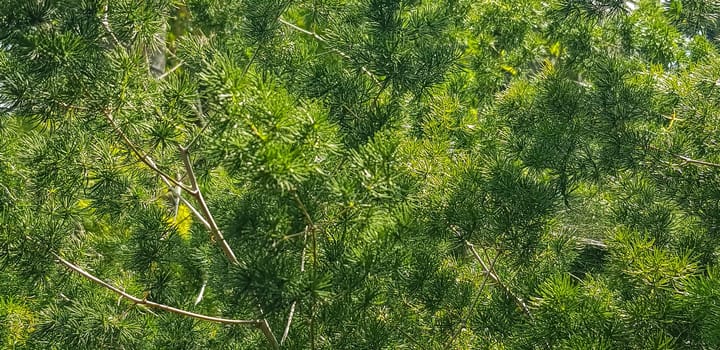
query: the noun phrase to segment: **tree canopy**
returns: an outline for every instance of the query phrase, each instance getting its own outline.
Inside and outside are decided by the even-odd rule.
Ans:
[[[0,348],[17,349],[713,349],[720,347],[720,4],[714,0],[628,1],[606,0],[0,0]]]

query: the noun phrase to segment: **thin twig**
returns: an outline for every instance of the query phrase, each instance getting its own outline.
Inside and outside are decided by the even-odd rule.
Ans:
[[[293,318],[296,307],[297,301],[293,301],[291,305],[286,324],[283,334],[280,341],[280,345],[283,346],[288,336],[290,328]]]
[[[207,285],[207,279],[205,279],[196,298],[194,302],[194,305],[198,305],[202,300],[204,296],[205,289]]]
[[[404,327],[397,327],[397,329],[404,337],[417,346],[417,348],[422,349],[426,349],[426,346],[422,344],[418,341],[411,335],[406,332],[403,328]]]
[[[279,345],[269,328],[267,320],[263,319],[257,320],[240,320],[209,316],[180,309],[163,304],[150,301],[145,298],[139,298],[127,293],[119,288],[108,283],[89,273],[78,266],[73,264],[59,256],[58,254],[52,253],[58,261],[75,272],[103,287],[131,301],[136,304],[158,309],[177,314],[207,321],[225,324],[248,325],[254,326],[260,329],[265,335],[273,349],[279,349]]]
[[[475,258],[481,265],[485,272],[508,296],[512,298],[515,302],[523,311],[526,315],[532,318],[532,315],[524,300],[512,292],[509,287],[502,282],[494,269],[494,265],[489,267],[478,253],[474,245],[465,239],[462,238],[462,236],[455,226],[451,228],[458,238],[462,239],[464,243],[470,250]],[[483,251],[489,261],[489,255],[488,257],[487,252],[484,248]],[[495,260],[500,254],[499,252],[495,257]]]
[[[8,196],[13,202],[17,201],[17,199],[11,192],[8,188],[8,187],[1,183],[0,182],[0,186],[4,189]]]
[[[486,285],[490,274],[488,272],[485,268],[483,275],[484,275],[479,289],[477,294],[473,300],[469,308],[459,323],[457,328],[444,347],[446,349],[450,349],[453,343],[462,331],[462,329],[466,326],[471,313],[475,308]],[[497,254],[490,264],[490,266],[494,268],[494,266],[500,254]]]
[[[302,213],[307,226],[307,231],[311,232],[312,246],[313,268],[316,269],[318,264],[317,253],[317,242],[315,225],[306,207],[298,195],[294,190],[292,194],[294,200]],[[315,350],[315,325],[314,318],[315,298],[314,293],[311,298],[310,313],[310,348]]]
[[[319,41],[327,44],[328,40],[315,32],[304,29],[281,18],[277,18],[279,22],[295,30],[307,35],[311,36]],[[372,79],[375,84],[379,86],[383,86],[382,85],[378,78],[370,71],[364,66],[360,66],[361,70]],[[354,61],[349,55],[342,51],[334,47],[330,47],[331,50],[339,55],[345,59],[350,61]]]
[[[210,123],[208,121],[193,138],[184,148],[189,149],[194,145],[205,130],[209,127]]]
[[[506,285],[502,282],[494,269],[494,266],[488,266],[480,256],[475,248],[473,244],[465,240],[465,244],[468,246],[476,260],[481,264],[483,268],[491,279],[496,282],[498,286],[500,286],[507,295],[514,299],[515,303],[530,317],[532,317],[529,309],[523,299],[514,294]],[[499,252],[495,257],[495,260],[500,254]],[[486,257],[488,253],[484,250]]]
[[[147,155],[141,152],[121,129],[114,119],[110,110],[105,110],[104,116],[132,153],[136,155],[141,162],[157,173],[160,177],[176,186],[178,186],[188,192],[192,193],[192,190],[182,183],[178,181],[157,167],[153,160]]]
[[[159,169],[149,156],[145,155],[132,143],[124,132],[119,127],[112,116],[111,111],[106,111],[104,115],[108,121],[119,135],[130,150],[145,164],[157,173],[166,184],[171,183],[185,191],[195,198],[200,206],[201,214],[191,206],[189,206],[193,212],[199,218],[204,217],[204,223],[210,230],[213,238],[219,245],[230,262],[235,265],[240,264],[234,253],[224,238],[212,215],[200,190],[193,169],[189,156],[189,149],[182,147],[178,147],[182,159],[191,182],[191,187],[188,187]]]
[[[291,325],[296,307],[297,301],[293,301],[288,316],[286,325],[282,336],[280,341],[280,345],[283,345],[288,336]],[[301,253],[300,273],[304,273],[305,269],[305,261],[306,247],[308,227],[307,225],[304,231],[303,247]]]
[[[189,208],[196,218],[200,220],[202,224],[207,228],[205,229],[211,230],[211,226],[198,210],[187,200],[183,197],[179,197],[183,204],[184,204]]]
[[[672,154],[675,156],[679,158],[688,163],[707,166],[712,167],[720,167],[720,164],[716,163],[708,162],[700,160],[693,159],[682,155],[676,154]]]
[[[310,230],[313,230],[315,225],[314,224],[312,219],[306,207],[300,199],[298,195],[297,196],[297,192],[293,191],[292,193],[294,201],[295,201],[298,207],[301,211],[303,215],[303,216],[307,226],[308,225]]]
[[[209,230],[212,229],[207,221],[202,215],[188,200],[182,197],[182,193],[178,194],[173,191],[176,187],[171,184],[166,178],[161,176],[161,180],[165,183],[169,191],[178,197],[180,202],[181,202],[187,206],[198,220],[200,220],[203,225]]]
[[[113,41],[117,46],[121,46],[121,43],[111,29],[108,18],[109,16],[109,0],[107,0],[104,5],[103,10],[104,15],[103,16],[102,22],[103,26],[108,33],[111,37]]]
[[[181,62],[179,63],[167,71],[160,75],[157,79],[160,80],[164,79],[166,77],[173,72],[179,68],[183,65],[183,62]]]
[[[239,262],[230,246],[228,244],[213,217],[201,192],[194,172],[190,158],[189,151],[187,148],[179,147],[180,155],[185,166],[191,185],[191,189],[189,192],[197,201],[200,206],[200,209],[208,224],[213,237],[219,245],[230,262],[235,265],[239,265]]]

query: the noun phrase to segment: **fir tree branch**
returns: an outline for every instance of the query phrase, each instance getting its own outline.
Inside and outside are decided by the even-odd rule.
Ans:
[[[196,200],[200,206],[200,209],[208,224],[214,240],[219,244],[224,253],[230,262],[234,265],[238,265],[239,262],[230,246],[224,238],[222,233],[214,219],[200,190],[191,162],[188,149],[180,146],[179,149],[181,158],[184,164],[190,180],[191,185],[191,189],[189,192]]]
[[[265,335],[273,349],[279,349],[279,345],[276,340],[270,329],[266,319],[254,320],[244,320],[230,319],[204,315],[180,309],[170,306],[150,301],[145,298],[139,298],[127,293],[119,288],[108,283],[91,274],[78,266],[64,259],[57,254],[51,253],[59,262],[75,272],[95,283],[131,301],[135,304],[146,306],[189,317],[207,321],[225,324],[246,325],[254,326],[261,330]]]
[[[323,43],[328,43],[328,40],[315,32],[304,29],[281,18],[278,18],[278,21],[294,30],[310,36]],[[369,70],[364,66],[360,66],[361,70],[372,79],[372,80],[378,87],[382,87],[382,84],[378,78]],[[342,51],[334,47],[330,47],[331,51],[335,52],[343,58],[349,61],[353,62],[354,60],[349,55]]]

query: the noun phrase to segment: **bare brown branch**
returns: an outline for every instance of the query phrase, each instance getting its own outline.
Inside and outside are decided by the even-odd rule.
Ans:
[[[692,163],[693,164],[706,166],[713,167],[720,167],[720,164],[705,161],[693,159],[682,155],[676,154],[673,155],[677,157],[688,163]]]
[[[188,192],[195,198],[199,205],[202,213],[208,225],[212,235],[217,244],[219,244],[223,252],[231,263],[235,265],[239,264],[239,262],[230,246],[225,239],[222,233],[214,219],[200,190],[192,165],[190,158],[189,151],[187,148],[179,147],[180,155],[186,169],[191,185],[191,190]]]
[[[273,349],[279,349],[279,344],[272,333],[266,320],[265,319],[255,320],[244,320],[230,319],[204,315],[180,309],[170,306],[150,301],[144,298],[139,298],[128,293],[115,286],[108,283],[91,274],[78,266],[64,259],[57,254],[53,253],[56,259],[62,264],[91,281],[129,300],[135,304],[141,305],[152,308],[158,309],[177,314],[206,321],[225,324],[244,325],[254,326],[261,330],[265,335]]]

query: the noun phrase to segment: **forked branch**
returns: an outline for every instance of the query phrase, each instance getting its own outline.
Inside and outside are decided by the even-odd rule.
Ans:
[[[116,122],[110,110],[106,110],[104,113],[105,118],[132,153],[136,155],[139,160],[160,176],[163,180],[171,183],[175,186],[177,186],[188,192],[192,192],[192,190],[182,183],[176,180],[171,176],[159,168],[149,156],[141,152],[128,137]]]
[[[694,159],[681,155],[677,154],[673,154],[677,157],[681,159],[685,162],[694,164],[712,167],[719,167],[720,169],[720,164],[699,160]]]
[[[189,148],[180,146],[179,148],[180,156],[183,162],[191,182],[191,186],[189,187],[160,169],[150,157],[142,152],[129,138],[119,126],[114,119],[110,110],[106,110],[104,114],[106,119],[133,154],[137,156],[139,160],[160,176],[161,180],[168,186],[171,192],[174,185],[194,197],[201,209],[197,210],[181,197],[181,200],[188,205],[192,212],[209,230],[214,241],[218,244],[229,261],[235,265],[240,264],[234,253],[222,234],[212,215],[200,190],[189,156]]]
[[[191,191],[188,192],[196,199],[200,207],[200,210],[203,215],[215,241],[219,245],[230,262],[236,265],[240,263],[239,262],[230,246],[224,238],[222,233],[214,219],[200,190],[191,162],[188,148],[179,147],[180,155],[186,169],[191,185]]]

